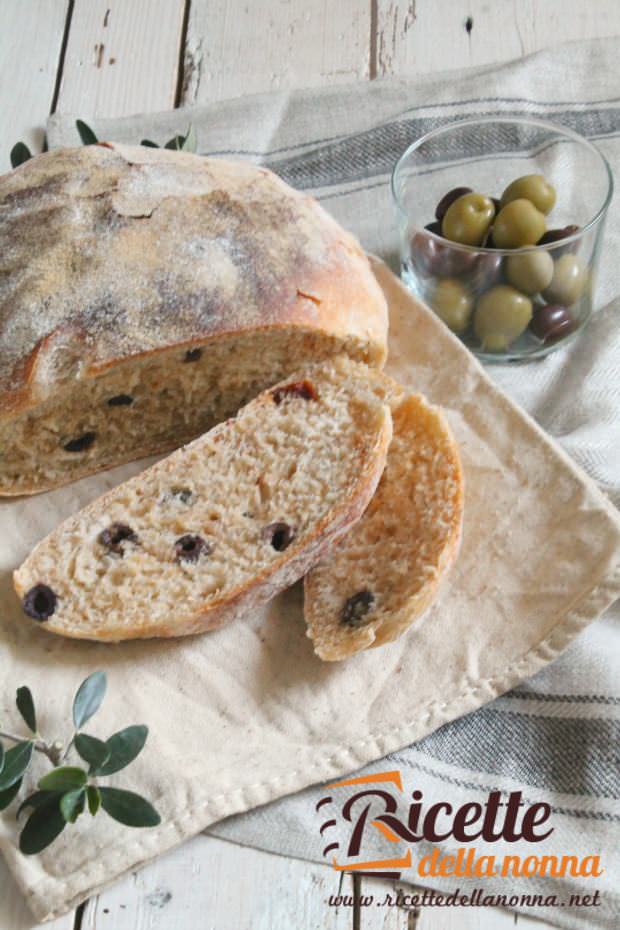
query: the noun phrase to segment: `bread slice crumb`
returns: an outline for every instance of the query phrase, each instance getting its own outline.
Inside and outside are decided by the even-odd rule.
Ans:
[[[193,634],[218,627],[259,606],[302,577],[330,544],[362,515],[381,477],[392,432],[390,409],[383,392],[383,377],[362,364],[341,357],[328,364],[308,368],[255,398],[235,416],[102,497],[71,518],[40,543],[13,576],[25,613],[48,631],[71,637],[105,641]]]
[[[313,641],[315,653],[325,661],[339,661],[365,649],[382,645],[400,637],[427,609],[435,598],[440,584],[455,560],[461,535],[463,512],[463,476],[457,447],[444,416],[420,395],[405,395],[394,387],[392,405],[394,435],[389,449],[386,467],[377,491],[363,517],[305,577],[304,610],[308,635]]]

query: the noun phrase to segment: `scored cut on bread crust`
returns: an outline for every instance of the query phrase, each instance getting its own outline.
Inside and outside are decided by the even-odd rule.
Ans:
[[[191,634],[213,629],[261,605],[304,575],[329,545],[361,516],[374,492],[384,467],[393,427],[380,373],[342,357],[329,364],[313,367],[258,396],[230,420],[96,500],[41,541],[14,575],[14,584],[25,611],[48,631],[68,636],[104,641]]]
[[[379,646],[397,639],[430,607],[438,592],[439,586],[456,559],[462,530],[464,486],[458,449],[444,415],[420,395],[405,394],[394,385],[392,396],[393,436],[384,473],[374,496],[362,518],[304,578],[304,615],[316,654],[325,661],[339,661],[365,649]]]
[[[229,416],[264,389],[298,368],[341,353],[379,368],[386,358],[387,310],[385,298],[356,239],[341,228],[311,196],[294,190],[268,170],[252,164],[159,149],[108,144],[56,150],[33,158],[0,180],[0,495],[35,493],[131,459],[175,448]]]

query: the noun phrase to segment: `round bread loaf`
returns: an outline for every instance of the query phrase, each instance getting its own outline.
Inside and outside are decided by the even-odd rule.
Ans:
[[[52,151],[32,159],[0,180],[0,495],[40,492],[113,465],[180,446],[236,412],[249,399],[299,367],[340,354],[380,367],[386,355],[387,307],[360,246],[311,197],[290,188],[269,171],[246,162],[234,162],[159,149],[113,145],[100,145]]]

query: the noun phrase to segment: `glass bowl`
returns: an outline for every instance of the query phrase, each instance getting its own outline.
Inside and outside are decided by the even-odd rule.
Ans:
[[[459,121],[431,131],[410,146],[395,165],[392,176],[392,192],[397,211],[400,237],[402,279],[411,291],[434,310],[478,357],[491,362],[541,357],[576,337],[592,313],[594,290],[605,216],[613,193],[612,172],[605,158],[591,142],[562,126],[530,118],[492,117]],[[554,207],[545,219],[547,232],[563,230],[562,238],[517,249],[503,249],[459,244],[443,238],[434,212],[443,195],[463,185],[496,200],[514,179],[533,174],[542,175],[555,187],[557,197]],[[550,284],[533,293],[533,288],[553,275]]]

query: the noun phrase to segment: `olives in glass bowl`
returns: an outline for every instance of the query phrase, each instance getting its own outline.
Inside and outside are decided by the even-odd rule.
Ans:
[[[605,215],[612,193],[611,171],[605,159],[589,141],[562,127],[532,119],[490,118],[463,121],[433,131],[408,148],[397,164],[392,175],[392,189],[398,213],[401,247],[401,272],[404,281],[474,353],[486,360],[511,360],[543,356],[577,335],[592,312],[594,275],[598,261]]]

